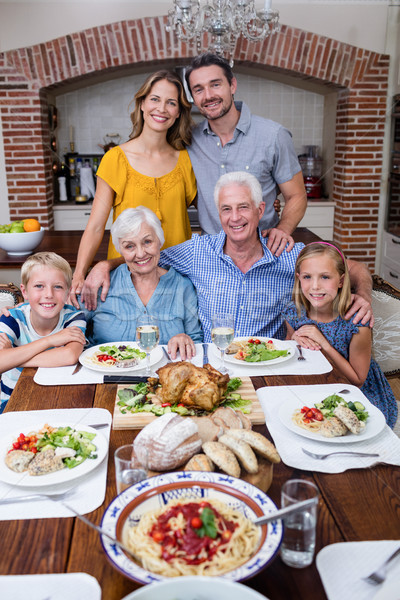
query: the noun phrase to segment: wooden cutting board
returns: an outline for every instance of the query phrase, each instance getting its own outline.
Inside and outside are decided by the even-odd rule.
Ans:
[[[158,417],[150,413],[143,412],[139,413],[128,413],[122,414],[120,408],[117,404],[118,398],[117,394],[114,408],[113,423],[113,429],[138,429],[142,428]],[[252,383],[250,377],[241,377],[242,381],[242,385],[238,388],[237,392],[244,398],[252,400],[251,412],[245,416],[250,418],[252,424],[261,424],[265,423],[265,417]],[[127,385],[118,385],[117,393],[118,395],[118,390],[134,386]]]

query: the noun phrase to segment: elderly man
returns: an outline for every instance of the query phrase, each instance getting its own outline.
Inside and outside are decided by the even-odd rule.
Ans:
[[[199,218],[200,226],[205,233],[216,234],[221,230],[218,215],[212,200],[214,187],[220,176],[231,171],[246,171],[254,175],[261,184],[265,210],[260,223],[264,235],[268,234],[268,247],[273,254],[280,255],[285,247],[288,252],[293,246],[292,233],[304,215],[307,204],[306,194],[302,173],[289,131],[274,121],[251,114],[249,107],[243,102],[233,101],[237,88],[237,81],[227,60],[212,53],[204,53],[194,58],[185,75],[195,104],[205,119],[194,128],[192,142],[188,150],[197,181]],[[274,201],[277,194],[282,193],[285,203],[280,222],[274,208]]]
[[[258,227],[265,208],[260,184],[254,176],[245,172],[232,172],[220,177],[213,194],[223,229],[218,235],[194,235],[191,240],[161,251],[160,266],[173,266],[176,270],[190,278],[197,291],[200,317],[205,341],[211,341],[211,317],[214,312],[225,312],[235,315],[235,336],[257,335],[284,338],[285,334],[281,310],[290,299],[294,280],[294,268],[297,257],[304,244],[296,244],[291,252],[284,252],[278,257],[272,254]],[[372,315],[370,303],[371,279],[365,265],[348,260],[351,280],[358,293],[352,306],[346,317],[351,318],[356,312],[355,322],[369,320]],[[115,266],[115,261],[104,261],[94,268],[89,276],[93,284],[93,293],[90,285],[85,291],[84,302],[95,302],[98,286],[103,285],[101,298],[105,299],[108,289],[108,271]]]

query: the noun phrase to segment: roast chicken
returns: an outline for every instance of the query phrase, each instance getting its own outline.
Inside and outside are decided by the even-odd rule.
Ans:
[[[158,369],[157,373],[162,387],[157,392],[157,396],[161,396],[162,402],[181,403],[188,407],[211,411],[214,407],[219,405],[227,388],[229,377],[228,375],[223,375],[207,363],[203,368],[194,366],[191,362],[181,361],[183,362],[170,363]]]

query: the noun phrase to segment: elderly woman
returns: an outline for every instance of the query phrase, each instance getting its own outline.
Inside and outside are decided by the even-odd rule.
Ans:
[[[111,275],[110,287],[106,300],[98,302],[96,311],[86,311],[88,323],[87,334],[92,344],[97,344],[116,341],[131,341],[135,339],[137,318],[145,313],[158,318],[161,344],[168,344],[168,351],[174,359],[179,350],[182,359],[191,359],[195,354],[195,342],[202,342],[202,332],[198,316],[196,292],[190,280],[176,272],[173,268],[166,270],[158,266],[161,248],[164,242],[164,236],[160,221],[150,209],[141,206],[136,208],[129,208],[122,212],[111,227],[112,242],[125,261]]]

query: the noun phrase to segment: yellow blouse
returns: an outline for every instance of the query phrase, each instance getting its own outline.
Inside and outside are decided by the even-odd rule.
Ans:
[[[97,176],[104,180],[115,192],[113,207],[113,223],[125,208],[132,208],[142,205],[152,210],[160,218],[165,237],[164,249],[190,239],[191,235],[191,229],[187,211],[187,207],[191,204],[197,194],[196,180],[187,150],[180,151],[176,166],[171,172],[161,177],[153,178],[142,174],[134,170],[129,163],[125,154],[120,147],[117,146],[107,151],[102,159],[97,172]],[[108,258],[114,258],[120,256],[115,249],[110,238],[108,253]]]

